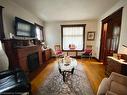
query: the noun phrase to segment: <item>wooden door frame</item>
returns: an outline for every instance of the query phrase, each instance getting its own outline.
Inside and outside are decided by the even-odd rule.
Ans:
[[[102,20],[102,28],[101,28],[100,53],[99,53],[99,61],[101,61],[101,62],[104,61],[102,58],[103,58],[103,53],[104,51],[101,51],[106,49],[103,49],[102,44],[104,40],[103,39],[104,32],[103,29],[104,29],[104,25],[107,22],[107,23],[117,16],[118,17],[118,16],[121,16],[121,21],[122,21],[122,10],[123,10],[123,7],[122,7],[107,17]],[[105,41],[108,41],[105,39]],[[111,22],[112,23],[112,22]],[[106,37],[105,37],[106,38]],[[118,44],[119,44],[119,43]],[[106,47],[105,47],[106,48]],[[106,56],[106,55],[105,56]]]
[[[106,42],[106,35],[104,30],[103,32],[104,26],[104,24],[107,22],[102,21],[102,25],[101,34],[101,38],[100,42],[101,40],[100,46],[100,50],[99,59],[102,63],[103,59],[103,55],[105,48],[104,49],[105,45],[104,47],[105,44],[103,42],[107,43]],[[105,37],[104,38],[104,36],[105,36]]]

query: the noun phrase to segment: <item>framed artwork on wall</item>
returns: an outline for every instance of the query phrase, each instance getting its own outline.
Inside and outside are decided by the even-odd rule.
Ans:
[[[93,31],[89,32],[87,34],[87,40],[90,40],[91,41],[95,39],[95,32]]]

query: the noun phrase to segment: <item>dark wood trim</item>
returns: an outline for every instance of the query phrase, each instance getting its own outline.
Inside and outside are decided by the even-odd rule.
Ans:
[[[65,25],[60,25],[63,27],[83,27],[81,26],[85,27],[87,25],[85,24],[69,24]]]
[[[43,26],[36,23],[35,24],[35,25],[43,29]]]
[[[0,8],[5,8],[2,6],[0,6]]]
[[[63,50],[63,47],[62,50],[64,52],[81,52],[85,49],[81,50]]]
[[[113,53],[117,53],[118,51],[118,46],[115,50],[111,50],[111,46],[112,44],[111,40],[113,37],[113,30],[115,25],[118,25],[120,29],[119,33],[119,37],[120,37],[121,27],[122,13],[123,7],[121,7],[121,8],[117,10],[107,17],[102,20],[101,36],[100,51],[99,56],[99,60],[105,62],[106,60],[106,56],[112,55]],[[107,29],[108,30],[104,31],[104,26],[107,22],[108,27],[107,25]],[[108,43],[107,44],[107,39],[109,39]],[[119,42],[118,40],[118,44],[119,46]],[[107,47],[108,44],[108,49]]]
[[[102,23],[104,23],[113,18],[117,16],[119,16],[120,13],[122,13],[123,7],[121,7],[121,8],[117,10],[102,20]]]
[[[42,31],[42,35],[43,39],[42,41],[45,41],[44,31],[42,30],[44,30],[43,26],[40,25],[36,23],[35,22],[35,26],[39,27]]]
[[[3,16],[2,12],[4,7],[0,6],[0,40],[4,39],[5,37],[4,31],[3,20]]]
[[[99,51],[100,49],[99,56],[99,61],[102,62],[102,57],[101,59],[102,51],[102,47],[103,49],[102,44],[103,36],[103,32],[102,34],[104,28],[104,24],[102,22],[101,33],[101,38],[100,43],[100,47]]]
[[[95,57],[91,57],[94,59],[98,62],[100,62],[100,60]]]
[[[68,52],[69,51],[71,52],[76,51],[83,51],[84,50],[85,40],[85,28],[86,24],[70,24],[68,25],[61,25],[61,45],[62,51]],[[83,27],[83,50],[67,50],[63,50],[63,28],[65,27]]]

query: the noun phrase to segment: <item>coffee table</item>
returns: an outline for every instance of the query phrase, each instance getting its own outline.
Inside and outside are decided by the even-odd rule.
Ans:
[[[63,78],[64,83],[65,82],[67,78],[68,74],[73,74],[75,67],[76,69],[77,64],[77,60],[73,58],[70,58],[70,63],[66,63],[64,60],[63,62],[64,58],[60,61],[58,61],[59,66],[58,64],[59,72],[62,74]]]

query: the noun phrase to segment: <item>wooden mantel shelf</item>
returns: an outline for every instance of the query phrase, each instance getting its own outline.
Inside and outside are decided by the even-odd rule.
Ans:
[[[39,47],[36,45],[32,45],[28,46],[17,46],[13,48],[24,48],[35,47]]]

